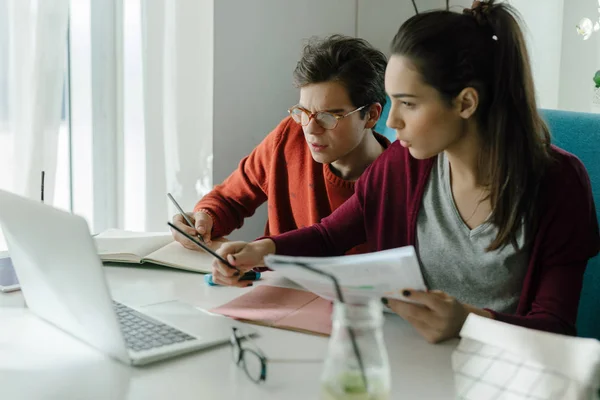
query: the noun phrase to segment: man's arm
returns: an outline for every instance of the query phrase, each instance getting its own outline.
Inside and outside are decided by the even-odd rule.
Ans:
[[[213,225],[211,237],[220,237],[228,234],[234,230],[241,227],[245,218],[252,216],[257,208],[267,200],[268,183],[272,160],[274,159],[277,146],[290,120],[286,119],[279,124],[248,156],[241,160],[237,169],[223,182],[215,187],[198,202],[194,208],[194,212],[203,211],[213,218]]]

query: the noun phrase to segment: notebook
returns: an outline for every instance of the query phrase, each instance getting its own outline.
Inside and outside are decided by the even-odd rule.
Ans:
[[[579,338],[538,331],[485,318],[470,314],[460,332],[461,340],[452,357],[452,365],[454,373],[457,399],[474,400],[486,399],[537,400],[590,400],[599,398],[600,376],[600,342],[594,339]]]
[[[211,312],[227,316],[242,321],[278,328],[319,335],[327,336],[331,335],[331,323],[332,303],[313,293],[299,289],[271,286],[263,284],[225,304],[211,310]]]
[[[98,253],[103,262],[133,263],[137,264],[150,263],[172,268],[205,273],[211,272],[211,268],[214,257],[200,249],[196,251],[187,249],[173,239],[172,235],[167,232],[136,232],[114,229],[110,229],[94,237]],[[211,242],[210,246],[213,250],[217,250],[225,240]]]

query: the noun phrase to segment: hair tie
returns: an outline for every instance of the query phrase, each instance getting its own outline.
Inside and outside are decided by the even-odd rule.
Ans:
[[[469,15],[473,17],[480,26],[486,26],[491,27],[491,24],[489,22],[489,15],[491,8],[490,4],[479,0],[474,0],[471,8],[467,8],[463,9],[463,14]],[[491,40],[498,41],[497,35],[493,34]]]

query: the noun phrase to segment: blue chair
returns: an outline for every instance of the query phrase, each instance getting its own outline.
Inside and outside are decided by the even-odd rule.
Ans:
[[[391,100],[388,97],[386,104],[383,109],[381,116],[377,123],[375,127],[375,131],[383,135],[392,142],[396,140],[395,131],[392,129],[386,126],[387,118],[389,113]]]
[[[554,144],[576,155],[584,164],[590,177],[598,220],[600,221],[600,115],[596,114],[551,110],[541,110],[542,115],[548,124],[551,132]],[[596,256],[588,262],[583,285],[577,321],[578,335],[584,337],[592,337],[600,340],[600,256]],[[382,117],[376,126],[375,130],[394,142],[396,133],[385,125],[389,111],[389,100],[382,113]]]
[[[597,217],[600,222],[600,115],[596,114],[571,112],[554,110],[542,110],[542,115],[548,124],[551,132],[554,144],[574,154],[583,162],[591,180],[593,195],[596,207]],[[600,256],[596,256],[588,262],[581,294],[577,323],[578,335],[584,337],[592,337],[600,340]]]

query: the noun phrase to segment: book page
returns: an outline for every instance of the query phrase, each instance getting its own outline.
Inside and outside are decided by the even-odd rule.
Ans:
[[[197,251],[187,249],[177,242],[173,241],[167,245],[153,252],[144,258],[143,261],[151,262],[165,266],[197,272],[210,273],[212,269],[212,264],[215,259],[212,255],[201,249]],[[209,247],[216,251],[225,241],[212,241]]]
[[[139,262],[142,258],[160,248],[174,241],[172,235],[168,232],[139,232],[127,231],[116,229],[110,229],[94,237],[98,253],[103,261]]]
[[[332,279],[301,267],[297,263],[303,263],[315,268],[333,275],[338,281],[346,301],[360,303],[372,298],[388,297],[408,301],[402,294],[402,290],[408,288],[416,290],[426,290],[417,256],[412,246],[398,248],[365,254],[335,257],[296,257],[273,255],[265,256],[265,262],[268,267],[279,272],[284,276],[326,299],[332,300],[337,298]]]

